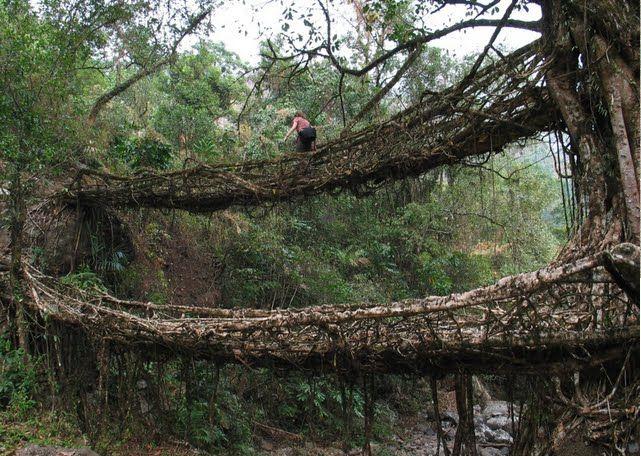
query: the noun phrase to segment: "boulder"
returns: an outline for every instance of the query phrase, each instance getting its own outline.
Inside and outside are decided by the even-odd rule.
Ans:
[[[490,418],[486,421],[487,426],[492,429],[495,430],[501,429],[511,434],[513,433],[512,424],[512,419],[508,416],[504,416],[500,415],[502,416],[497,416]],[[516,426],[518,423],[518,417],[514,416],[514,425]]]
[[[511,426],[511,420],[506,416],[501,415],[499,416],[495,416],[490,418],[486,420],[486,423],[489,428],[493,430],[502,429],[507,430],[506,427],[509,423]]]
[[[500,450],[494,447],[479,447],[477,452],[479,456],[502,456],[502,454]]]
[[[483,415],[486,420],[494,417],[501,416],[509,416],[509,406],[507,402],[503,401],[490,401],[486,406],[483,411]]]
[[[511,435],[507,432],[501,429],[495,430],[490,429],[486,427],[484,434],[485,437],[489,443],[496,443],[509,444],[513,443],[513,439]]]
[[[488,442],[487,434],[488,435],[493,431],[487,427],[484,423],[480,423],[475,425],[475,435],[477,443],[484,443]]]

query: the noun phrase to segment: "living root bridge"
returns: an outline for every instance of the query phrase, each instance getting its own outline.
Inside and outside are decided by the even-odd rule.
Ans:
[[[100,291],[85,291],[61,284],[55,279],[25,269],[32,306],[41,315],[81,329],[91,336],[121,345],[154,348],[148,352],[176,352],[223,362],[238,362],[254,365],[272,365],[319,370],[354,370],[385,372],[413,372],[437,369],[447,370],[464,367],[473,371],[490,371],[497,368],[519,372],[535,371],[544,365],[551,369],[565,370],[624,356],[624,346],[639,344],[639,320],[638,284],[631,283],[627,294],[617,283],[623,280],[618,271],[625,270],[625,277],[639,273],[639,248],[630,244],[622,244],[615,249],[559,266],[552,266],[533,272],[505,278],[493,285],[463,293],[402,301],[385,306],[324,306],[293,310],[223,309],[177,306],[120,300]]]
[[[142,207],[183,209],[195,212],[208,212],[223,209],[233,205],[255,205],[345,189],[357,192],[368,191],[390,180],[419,175],[440,165],[458,163],[467,158],[499,152],[507,145],[556,128],[559,116],[545,89],[540,86],[545,62],[537,53],[539,43],[535,42],[479,72],[473,81],[463,86],[456,86],[442,93],[427,96],[419,103],[387,121],[341,137],[308,154],[288,154],[278,159],[209,166],[203,164],[174,172],[125,177],[84,169],[67,191],[56,196],[64,202],[85,205],[106,205],[112,207]]]

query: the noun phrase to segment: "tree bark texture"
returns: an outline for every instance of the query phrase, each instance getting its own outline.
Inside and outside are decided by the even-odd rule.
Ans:
[[[549,0],[542,3],[543,19],[543,32],[550,63],[546,76],[546,82],[551,96],[558,108],[572,141],[572,149],[577,165],[573,172],[578,180],[579,201],[587,201],[587,216],[584,224],[564,252],[565,256],[597,250],[622,241],[639,242],[639,156],[640,142],[638,80],[638,8],[625,1],[596,0],[589,2],[563,2]],[[630,21],[631,14],[636,20]]]

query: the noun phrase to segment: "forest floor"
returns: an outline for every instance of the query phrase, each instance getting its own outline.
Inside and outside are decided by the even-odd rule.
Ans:
[[[35,414],[23,420],[9,420],[6,415],[0,418],[0,455],[35,456],[83,455],[92,453],[73,453],[74,449],[65,451],[60,447],[75,448],[87,447],[88,443],[83,437],[80,431],[65,425],[64,417],[57,417],[49,413]],[[437,442],[433,414],[423,412],[416,416],[406,416],[399,419],[392,435],[385,442],[372,442],[373,454],[381,456],[396,455],[403,456],[436,455]],[[499,401],[490,403],[482,410],[477,406],[475,416],[476,430],[481,449],[480,456],[497,456],[507,454],[506,440],[502,443],[495,440],[511,438],[506,432],[490,430],[487,426],[488,422],[504,426],[507,421],[507,403]],[[338,456],[347,454],[341,449],[341,443],[328,444],[303,440],[299,442],[263,435],[255,437],[255,453],[266,456]],[[103,455],[140,456],[144,455],[167,456],[183,456],[203,454],[186,443],[169,441],[153,445],[131,438],[114,445]],[[449,443],[453,442],[458,416],[450,404],[441,414],[441,422]],[[447,404],[451,392],[442,391],[440,397]],[[362,454],[359,447],[346,452],[350,455]],[[39,447],[29,446],[33,444],[41,445]]]
[[[372,454],[380,456],[417,456],[440,455],[444,454],[443,449],[437,450],[438,446],[434,416],[429,413],[422,413],[418,416],[408,417],[400,420],[393,436],[386,441],[372,443]],[[511,428],[511,420],[509,420],[507,403],[500,401],[492,401],[483,409],[475,407],[475,428],[479,452],[479,456],[504,456],[508,454],[509,445],[512,441],[512,436],[502,428]],[[293,446],[289,444],[281,444],[263,439],[260,444],[262,454],[272,456],[338,456],[345,455],[339,444],[332,446],[321,446],[308,442]],[[441,413],[441,424],[451,450],[458,421],[458,416],[455,410],[449,408]],[[354,456],[362,454],[361,448],[354,448],[346,454]]]

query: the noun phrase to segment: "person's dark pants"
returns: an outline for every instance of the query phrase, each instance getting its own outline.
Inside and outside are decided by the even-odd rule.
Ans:
[[[297,139],[296,144],[296,152],[308,152],[312,150],[312,142],[306,142],[302,141],[299,139]]]

